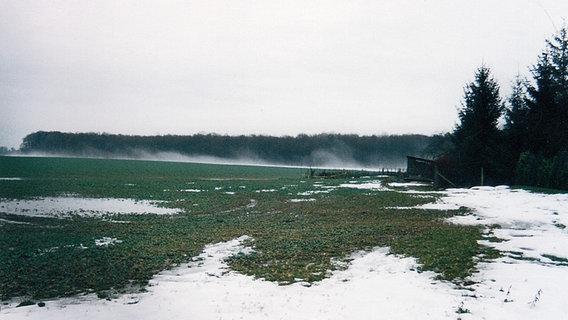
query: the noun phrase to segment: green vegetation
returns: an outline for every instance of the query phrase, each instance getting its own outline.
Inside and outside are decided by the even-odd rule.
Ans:
[[[346,261],[353,252],[371,249],[378,246],[390,246],[392,253],[417,257],[423,269],[437,272],[440,278],[459,282],[474,271],[477,257],[493,253],[476,242],[483,236],[479,228],[452,225],[444,222],[442,218],[465,213],[461,210],[447,211],[408,209],[413,206],[434,201],[436,196],[417,197],[407,193],[338,187],[350,179],[304,178],[305,169],[212,165],[166,162],[49,158],[0,157],[0,178],[16,177],[21,179],[0,179],[0,298],[25,297],[35,300],[87,292],[97,293],[101,298],[110,298],[116,293],[143,289],[152,275],[197,256],[206,244],[229,240],[242,235],[250,235],[249,245],[255,249],[252,254],[235,256],[229,259],[231,267],[246,274],[285,284],[297,281],[313,282],[325,278],[329,271],[342,267],[335,261]],[[182,213],[171,215],[115,215],[99,218],[75,216],[63,219],[2,214],[1,201],[70,194],[85,197],[101,197],[161,200],[163,206],[181,209]],[[115,238],[122,241],[108,246],[95,246],[94,240],[104,237]],[[367,182],[379,179],[360,177],[356,181]]]

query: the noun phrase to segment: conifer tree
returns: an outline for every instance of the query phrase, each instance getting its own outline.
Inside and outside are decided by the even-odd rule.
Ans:
[[[528,103],[530,120],[527,126],[526,138],[529,151],[549,158],[568,148],[568,40],[568,30],[564,26],[551,40],[547,40],[547,49],[540,55],[537,63],[531,70],[535,83],[528,88],[529,98]]]
[[[475,184],[481,169],[488,176],[494,178],[499,175],[498,165],[500,158],[499,147],[501,136],[498,126],[498,122],[503,113],[503,105],[499,93],[499,86],[493,77],[489,68],[482,65],[475,73],[474,81],[466,85],[464,89],[464,98],[459,113],[459,121],[452,135],[456,149],[454,156],[457,166],[462,173],[463,179]]]
[[[507,107],[505,110],[505,132],[509,145],[508,144],[511,160],[513,161],[512,166],[518,159],[520,153],[528,149],[527,142],[527,130],[530,121],[528,95],[527,91],[529,87],[529,84],[527,80],[517,76],[513,85],[511,94],[507,101]]]

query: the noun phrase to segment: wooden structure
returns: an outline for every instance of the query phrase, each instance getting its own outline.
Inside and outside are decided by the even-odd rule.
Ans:
[[[418,181],[429,181],[433,182],[436,178],[437,165],[435,161],[411,156],[407,156],[407,179]]]
[[[432,182],[434,187],[437,188],[451,186],[455,186],[455,184],[443,175],[440,171],[439,166],[437,162],[433,160],[425,159],[411,156],[407,156],[407,180],[420,181],[427,181]]]

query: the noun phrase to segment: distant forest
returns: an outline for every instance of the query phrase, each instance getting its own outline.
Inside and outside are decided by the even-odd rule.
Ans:
[[[256,163],[270,163],[287,165],[351,167],[357,166],[392,169],[406,166],[406,155],[420,156],[431,141],[431,137],[423,135],[401,135],[367,136],[336,134],[327,134],[288,136],[281,137],[258,135],[248,135],[232,136],[212,134],[199,134],[186,136],[174,135],[144,136],[120,135],[102,133],[71,133],[39,131],[28,135],[24,138],[20,149],[21,153],[43,153],[76,156],[99,157],[160,158],[172,160],[178,155],[199,159],[210,157]]]

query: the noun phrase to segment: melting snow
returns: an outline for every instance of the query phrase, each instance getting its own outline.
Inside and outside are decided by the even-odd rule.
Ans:
[[[495,187],[497,188],[452,189],[448,191],[448,196],[441,199],[440,206],[465,206],[475,209],[472,215],[454,217],[448,220],[454,223],[471,225],[500,226],[494,230],[493,234],[504,242],[483,242],[505,252],[521,253],[524,258],[536,259],[542,262],[549,262],[550,259],[542,256],[554,256],[562,258],[568,258],[568,216],[568,194],[543,194],[533,193],[523,190],[514,190],[504,187]]]
[[[357,181],[351,181],[348,183],[340,184],[339,187],[347,188],[364,189],[379,191],[382,190],[387,190],[387,188],[383,187],[380,181],[376,180],[378,181],[374,181],[366,183],[360,183]]]
[[[264,193],[262,192],[266,193],[277,192],[277,190],[275,189],[264,189],[260,190],[256,190],[255,192],[258,193]]]
[[[302,196],[308,196],[316,194],[327,194],[331,192],[332,190],[333,189],[330,189],[326,190],[313,190],[302,192],[297,193],[297,195]]]
[[[428,207],[443,209],[465,206],[472,208],[472,215],[449,219],[454,223],[472,224],[490,226],[498,224],[502,227],[492,234],[505,242],[482,242],[503,252],[504,256],[492,262],[479,264],[479,272],[470,278],[476,283],[470,287],[474,291],[457,289],[452,283],[433,280],[435,275],[429,272],[417,273],[415,259],[389,254],[388,248],[378,248],[370,252],[358,252],[346,270],[334,272],[331,277],[306,288],[300,283],[284,286],[240,274],[228,268],[224,261],[226,257],[251,250],[242,246],[247,237],[207,246],[202,254],[190,263],[155,275],[146,294],[126,295],[111,301],[97,299],[92,295],[48,301],[43,309],[36,306],[14,308],[15,304],[4,307],[0,312],[2,319],[126,319],[130,318],[145,319],[167,318],[176,319],[413,319],[568,319],[568,304],[564,301],[568,293],[568,267],[565,262],[568,257],[568,194],[549,195],[509,189],[505,187],[485,188],[451,189],[436,203]],[[456,314],[460,307],[469,313]]]
[[[388,248],[378,249],[370,253],[357,253],[354,260],[347,270],[336,272],[329,278],[307,288],[300,283],[284,286],[246,276],[230,270],[224,261],[229,256],[242,252],[251,252],[241,244],[249,237],[244,236],[231,241],[207,246],[202,254],[192,262],[156,275],[151,281],[147,294],[125,295],[113,301],[99,300],[94,297],[68,298],[47,302],[43,309],[36,306],[2,309],[3,319],[90,319],[221,319],[374,319],[379,315],[386,319],[430,319],[453,318],[460,299],[448,293],[454,290],[450,284],[431,280],[433,274],[412,272],[416,266],[415,259],[398,257],[388,254]]]
[[[447,196],[440,199],[437,204],[430,204],[431,208],[447,208],[464,206],[474,209],[471,215],[450,218],[450,222],[470,225],[497,226],[489,236],[495,236],[503,241],[497,242],[485,240],[481,243],[495,248],[502,252],[503,257],[490,263],[480,263],[480,272],[473,276],[472,280],[478,282],[474,287],[477,298],[467,297],[464,306],[472,313],[462,315],[462,319],[568,319],[568,305],[565,301],[568,291],[568,231],[565,226],[568,225],[568,194],[545,194],[533,193],[523,190],[512,190],[505,186],[498,187],[480,187],[469,189],[451,189],[447,191]]]
[[[151,214],[174,214],[179,212],[179,209],[162,208],[155,206],[155,202],[145,200],[139,201],[131,199],[97,198],[63,197],[47,197],[45,198],[26,200],[9,200],[1,199],[0,204],[0,212],[12,214],[41,217],[58,217],[56,218],[68,217],[72,215],[87,216],[102,216],[108,214],[140,214],[144,213]]]
[[[387,184],[392,187],[410,187],[425,186],[429,186],[433,185],[430,183],[412,182],[402,183],[392,182]]]
[[[117,238],[106,237],[102,237],[104,238],[94,240],[96,246],[104,246],[104,247],[117,244],[122,243],[122,240],[118,240]]]
[[[314,198],[303,198],[301,199],[290,199],[287,201],[293,203],[306,202],[312,202],[317,200]]]

